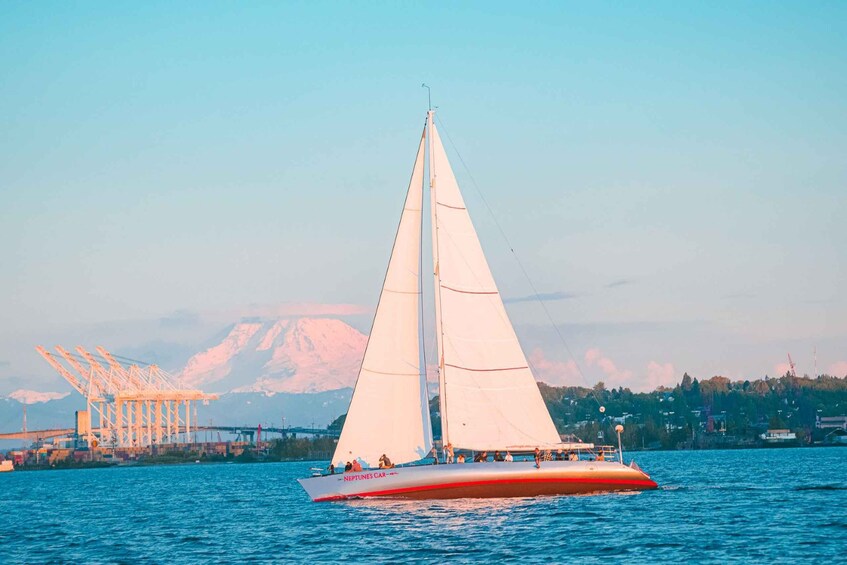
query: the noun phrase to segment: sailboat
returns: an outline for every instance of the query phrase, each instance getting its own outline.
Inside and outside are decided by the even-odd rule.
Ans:
[[[313,501],[329,501],[373,497],[415,498],[518,497],[656,488],[657,484],[634,464],[601,460],[545,461],[537,466],[535,460],[455,464],[412,464],[426,459],[433,449],[423,345],[422,258],[424,183],[429,185],[434,286],[435,323],[442,443],[458,450],[525,453],[540,450],[580,450],[594,448],[590,443],[563,443],[547,409],[505,309],[446,154],[430,108],[422,131],[408,190],[360,371],[331,465],[341,471],[348,462],[358,462],[363,470],[325,474],[298,480]],[[390,468],[377,468],[383,454],[394,463]]]

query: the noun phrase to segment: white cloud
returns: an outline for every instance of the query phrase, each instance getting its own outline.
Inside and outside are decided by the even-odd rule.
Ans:
[[[8,397],[18,401],[23,404],[31,404],[47,402],[53,400],[57,400],[67,396],[71,393],[47,392],[42,392],[20,389],[9,394]]]
[[[673,364],[669,362],[663,363],[651,360],[644,371],[635,371],[619,367],[617,363],[598,348],[590,348],[585,353],[584,358],[587,367],[599,369],[602,375],[595,377],[597,381],[602,380],[607,388],[625,387],[637,392],[645,392],[654,390],[660,386],[673,386],[677,383],[676,372]],[[593,386],[593,382],[587,386]]]
[[[604,376],[603,380],[607,388],[616,388],[619,386],[630,386],[633,376],[632,370],[620,370],[615,363],[609,358],[603,355],[601,351],[597,348],[591,348],[586,351],[585,356],[585,361],[588,367],[597,367],[603,372]]]
[[[536,348],[531,353],[528,359],[536,373],[537,380],[553,386],[591,386],[591,384],[585,382],[574,360],[563,361],[559,361],[548,359],[540,348]]]
[[[675,371],[674,366],[670,363],[661,364],[651,360],[647,367],[647,380],[648,390],[654,390],[660,386],[674,386],[677,384],[675,376]]]

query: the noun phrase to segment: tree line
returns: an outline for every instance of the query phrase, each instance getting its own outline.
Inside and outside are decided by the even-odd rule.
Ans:
[[[624,425],[622,439],[625,447],[632,449],[669,449],[707,447],[738,447],[752,445],[759,434],[768,429],[790,429],[805,443],[822,439],[822,432],[815,427],[816,417],[847,415],[847,379],[824,375],[816,377],[785,375],[781,377],[733,381],[722,376],[699,380],[686,373],[675,387],[661,387],[651,392],[637,393],[622,387],[607,389],[602,381],[592,388],[568,386],[557,387],[539,383],[539,389],[558,431],[564,435],[572,435],[586,442],[613,444],[617,442],[615,426],[620,423]],[[441,437],[439,399],[436,395],[429,403],[433,434],[437,440]],[[340,430],[347,414],[336,419],[329,427]]]
[[[741,443],[748,442],[767,429],[789,429],[807,441],[820,438],[815,426],[817,416],[847,416],[847,379],[824,375],[815,378],[784,375],[780,378],[736,381],[718,375],[701,381],[685,373],[680,383],[673,387],[661,387],[649,393],[635,393],[626,388],[609,389],[601,382],[592,388],[576,387],[554,387],[540,383],[539,388],[559,432],[575,434],[586,441],[597,442],[600,437],[612,444],[614,425],[624,423],[624,444],[635,447],[674,448],[703,446],[715,434],[736,439]]]

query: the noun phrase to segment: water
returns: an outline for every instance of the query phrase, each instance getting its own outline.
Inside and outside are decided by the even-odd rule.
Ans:
[[[634,453],[636,460],[662,486],[657,492],[529,499],[430,501],[355,501],[343,503],[311,503],[294,478],[307,475],[311,463],[232,464],[117,468],[39,472],[15,472],[0,475],[0,563],[75,562],[173,563],[221,561],[337,562],[484,561],[560,562],[577,559],[581,562],[796,562],[844,562],[847,551],[847,448]]]

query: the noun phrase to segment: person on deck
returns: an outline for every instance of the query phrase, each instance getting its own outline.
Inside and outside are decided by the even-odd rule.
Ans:
[[[511,453],[507,450],[504,460],[506,461],[504,462],[513,462],[514,460],[514,459]]]
[[[352,471],[355,472],[361,472],[363,469],[360,462],[358,460],[354,460],[352,463]]]
[[[457,458],[456,462],[459,464],[464,464],[465,462],[465,457],[464,455],[460,453]]]
[[[383,453],[379,459],[379,468],[382,469],[389,469],[394,467],[394,465],[388,457],[384,454]]]
[[[447,442],[449,443],[445,446],[445,457],[446,463],[450,464],[454,463],[454,450],[451,442]]]
[[[536,468],[540,469],[540,465],[542,457],[540,450],[537,446],[534,451],[534,456],[535,464]]]
[[[499,450],[495,450],[494,457],[494,461],[496,462],[500,462],[504,461],[503,457],[500,451]]]
[[[559,461],[563,461],[564,459],[564,455],[562,449],[558,449],[556,455],[556,460]]]
[[[433,460],[433,465],[438,465],[439,463],[438,454],[437,450],[434,446],[431,453]]]
[[[605,455],[603,451],[601,450],[600,450],[597,457],[597,461],[604,461],[605,459]]]
[[[334,464],[330,464],[328,468],[329,475],[330,474],[335,474],[335,468]]]
[[[351,472],[353,468],[353,467],[352,463],[348,461],[345,466],[344,470],[345,474],[347,472]]]
[[[569,460],[573,461],[577,461],[579,460],[579,456],[576,451],[573,451],[569,452]]]

